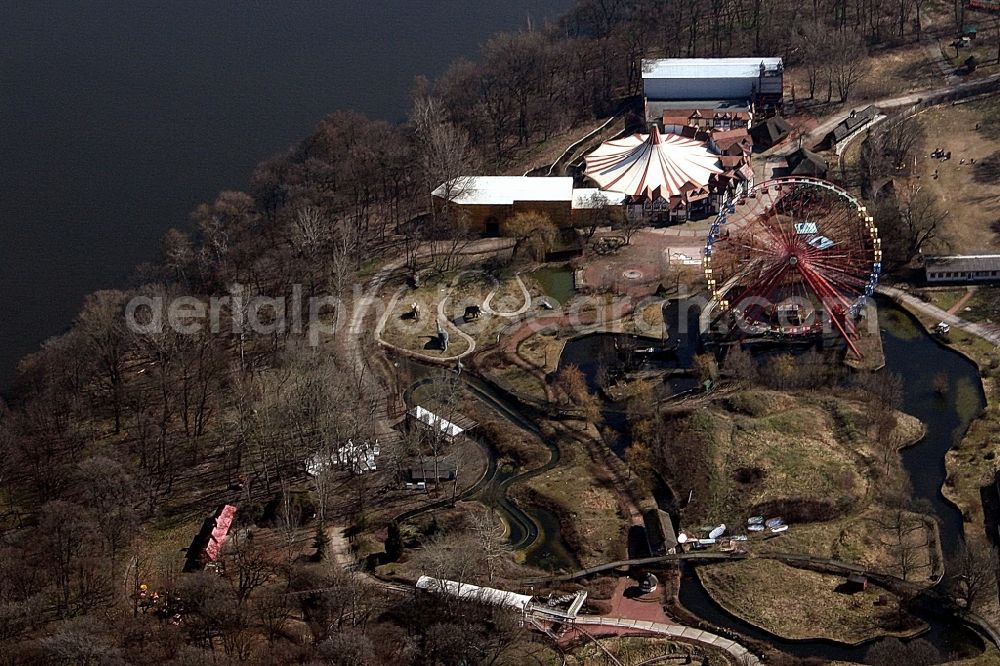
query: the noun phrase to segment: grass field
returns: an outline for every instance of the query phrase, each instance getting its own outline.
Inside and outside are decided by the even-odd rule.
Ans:
[[[694,666],[700,666],[704,664],[723,665],[733,664],[732,658],[722,650],[714,649],[704,645],[696,645],[664,639],[639,637],[610,637],[599,639],[600,646],[589,642],[573,650],[561,663],[567,666],[590,666],[622,664],[690,664]],[[667,655],[676,655],[673,659]]]
[[[801,520],[829,519],[861,508],[869,493],[869,484],[881,457],[868,439],[866,413],[863,403],[812,393],[792,394],[764,391],[742,392],[693,416],[691,421],[702,443],[701,449],[672,452],[683,459],[682,469],[690,468],[697,473],[672,480],[675,492],[685,495],[692,489],[695,497],[686,510],[687,520],[699,524],[743,524],[747,516],[766,510],[783,513],[790,519],[801,513]],[[922,427],[914,418],[899,414],[898,435],[901,441],[911,441],[921,435]]]
[[[773,560],[751,559],[698,567],[697,573],[708,591],[732,613],[773,633],[792,639],[824,638],[853,643],[888,634],[909,634],[921,628],[919,621],[905,614],[900,615],[897,601],[884,590],[870,586],[868,590],[851,595],[834,591],[844,581],[843,577],[798,569]],[[885,606],[875,604],[881,594],[893,600]]]
[[[1000,96],[994,95],[966,103],[933,107],[917,116],[927,135],[924,149],[917,162],[921,175],[919,182],[921,188],[930,193],[949,214],[942,228],[933,252],[950,252],[997,251],[1000,247],[1000,178],[997,171],[1000,167],[1000,114],[997,110]],[[929,153],[938,148],[952,152],[951,160],[943,162],[930,158]],[[977,165],[971,165],[971,159],[976,159]],[[939,177],[932,178],[936,169]]]

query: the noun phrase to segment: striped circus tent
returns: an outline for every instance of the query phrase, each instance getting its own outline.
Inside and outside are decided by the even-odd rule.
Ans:
[[[661,134],[655,125],[649,134],[635,134],[621,139],[605,142],[585,158],[586,165],[584,174],[597,183],[601,190],[621,193],[633,197],[642,197],[652,199],[682,196],[693,191],[707,190],[711,176],[724,173],[720,159],[702,142],[672,134]]]

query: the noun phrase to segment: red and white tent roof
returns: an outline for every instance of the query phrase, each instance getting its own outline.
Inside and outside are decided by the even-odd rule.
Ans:
[[[606,142],[585,158],[586,166],[584,173],[598,184],[601,189],[636,196],[643,195],[650,196],[655,192],[666,198],[707,187],[711,175],[724,173],[719,157],[712,153],[704,143],[672,134],[661,135],[655,125],[649,135],[637,134],[621,139]]]

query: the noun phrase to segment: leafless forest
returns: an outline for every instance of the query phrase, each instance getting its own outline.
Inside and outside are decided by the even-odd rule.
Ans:
[[[133,296],[232,296],[235,284],[247,295],[290,296],[300,284],[303,296],[337,296],[345,305],[325,311],[324,317],[348,316],[355,286],[384,262],[407,254],[423,239],[464,240],[462,220],[446,213],[431,214],[429,192],[440,183],[475,170],[497,173],[530,164],[530,149],[568,129],[627,107],[641,91],[641,56],[777,55],[806,72],[815,96],[847,99],[869,50],[916,39],[918,12],[926,0],[584,0],[565,17],[538,30],[495,36],[473,61],[456,61],[440,79],[415,81],[410,122],[396,126],[347,112],[330,115],[301,143],[259,165],[245,192],[222,192],[165,235],[157,261],[138,267],[131,286],[91,294],[70,329],[22,360],[0,418],[0,664],[206,663],[467,664],[523,663],[531,647],[513,619],[500,612],[429,597],[401,597],[317,560],[311,545],[236,542],[227,575],[170,571],[163,567],[165,535],[185,520],[209,514],[234,487],[249,504],[278,503],[275,520],[291,527],[305,511],[353,527],[382,493],[361,475],[339,480],[336,489],[317,487],[307,501],[288,489],[303,480],[302,460],[335,442],[366,440],[387,400],[383,364],[353,352],[374,346],[348,343],[346,327],[317,347],[292,329],[237,335],[226,325],[218,332],[135,334],[125,326],[124,309]],[[142,613],[138,586],[148,578],[183,605],[183,623],[171,622],[170,613]]]

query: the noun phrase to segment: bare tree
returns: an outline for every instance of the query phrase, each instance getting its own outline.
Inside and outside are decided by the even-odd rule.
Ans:
[[[886,263],[895,267],[905,266],[920,256],[926,247],[936,240],[948,213],[942,210],[934,197],[920,188],[912,192],[905,193],[898,199],[890,195],[876,200],[874,205],[875,211],[879,216],[880,236],[884,239],[882,246]]]
[[[919,639],[903,642],[896,638],[888,638],[876,642],[866,653],[866,662],[883,666],[930,666],[941,662],[941,655],[934,645],[923,639]]]
[[[475,512],[472,517],[473,532],[479,545],[481,558],[487,573],[487,583],[492,584],[495,580],[498,569],[508,554],[510,549],[504,538],[503,524],[490,512]]]
[[[624,214],[619,217],[616,228],[621,231],[625,239],[625,244],[630,244],[635,233],[649,225],[642,215],[634,215]]]
[[[75,325],[87,342],[95,365],[97,377],[111,405],[113,412],[115,433],[121,432],[122,424],[122,410],[125,397],[125,385],[124,366],[128,337],[126,328],[125,307],[130,295],[116,290],[102,290],[89,295],[86,299],[82,310],[78,316]]]
[[[271,554],[248,533],[241,534],[239,530],[234,530],[228,544],[227,564],[231,564],[227,575],[239,604],[245,603],[255,591],[267,583],[275,574],[277,569],[276,564]]]
[[[984,595],[996,596],[997,590],[997,575],[998,559],[996,547],[984,539],[977,539],[971,543],[967,540],[962,542],[951,566],[954,593],[963,603],[965,609],[972,611]]]
[[[853,33],[845,32],[839,32],[829,36],[828,40],[830,76],[836,87],[841,102],[847,102],[851,92],[860,81],[865,78],[869,69],[867,62],[867,50],[861,37]]]
[[[587,197],[583,208],[574,212],[577,227],[580,231],[585,241],[590,242],[599,227],[612,225],[615,221],[607,195],[601,192],[595,192]]]

